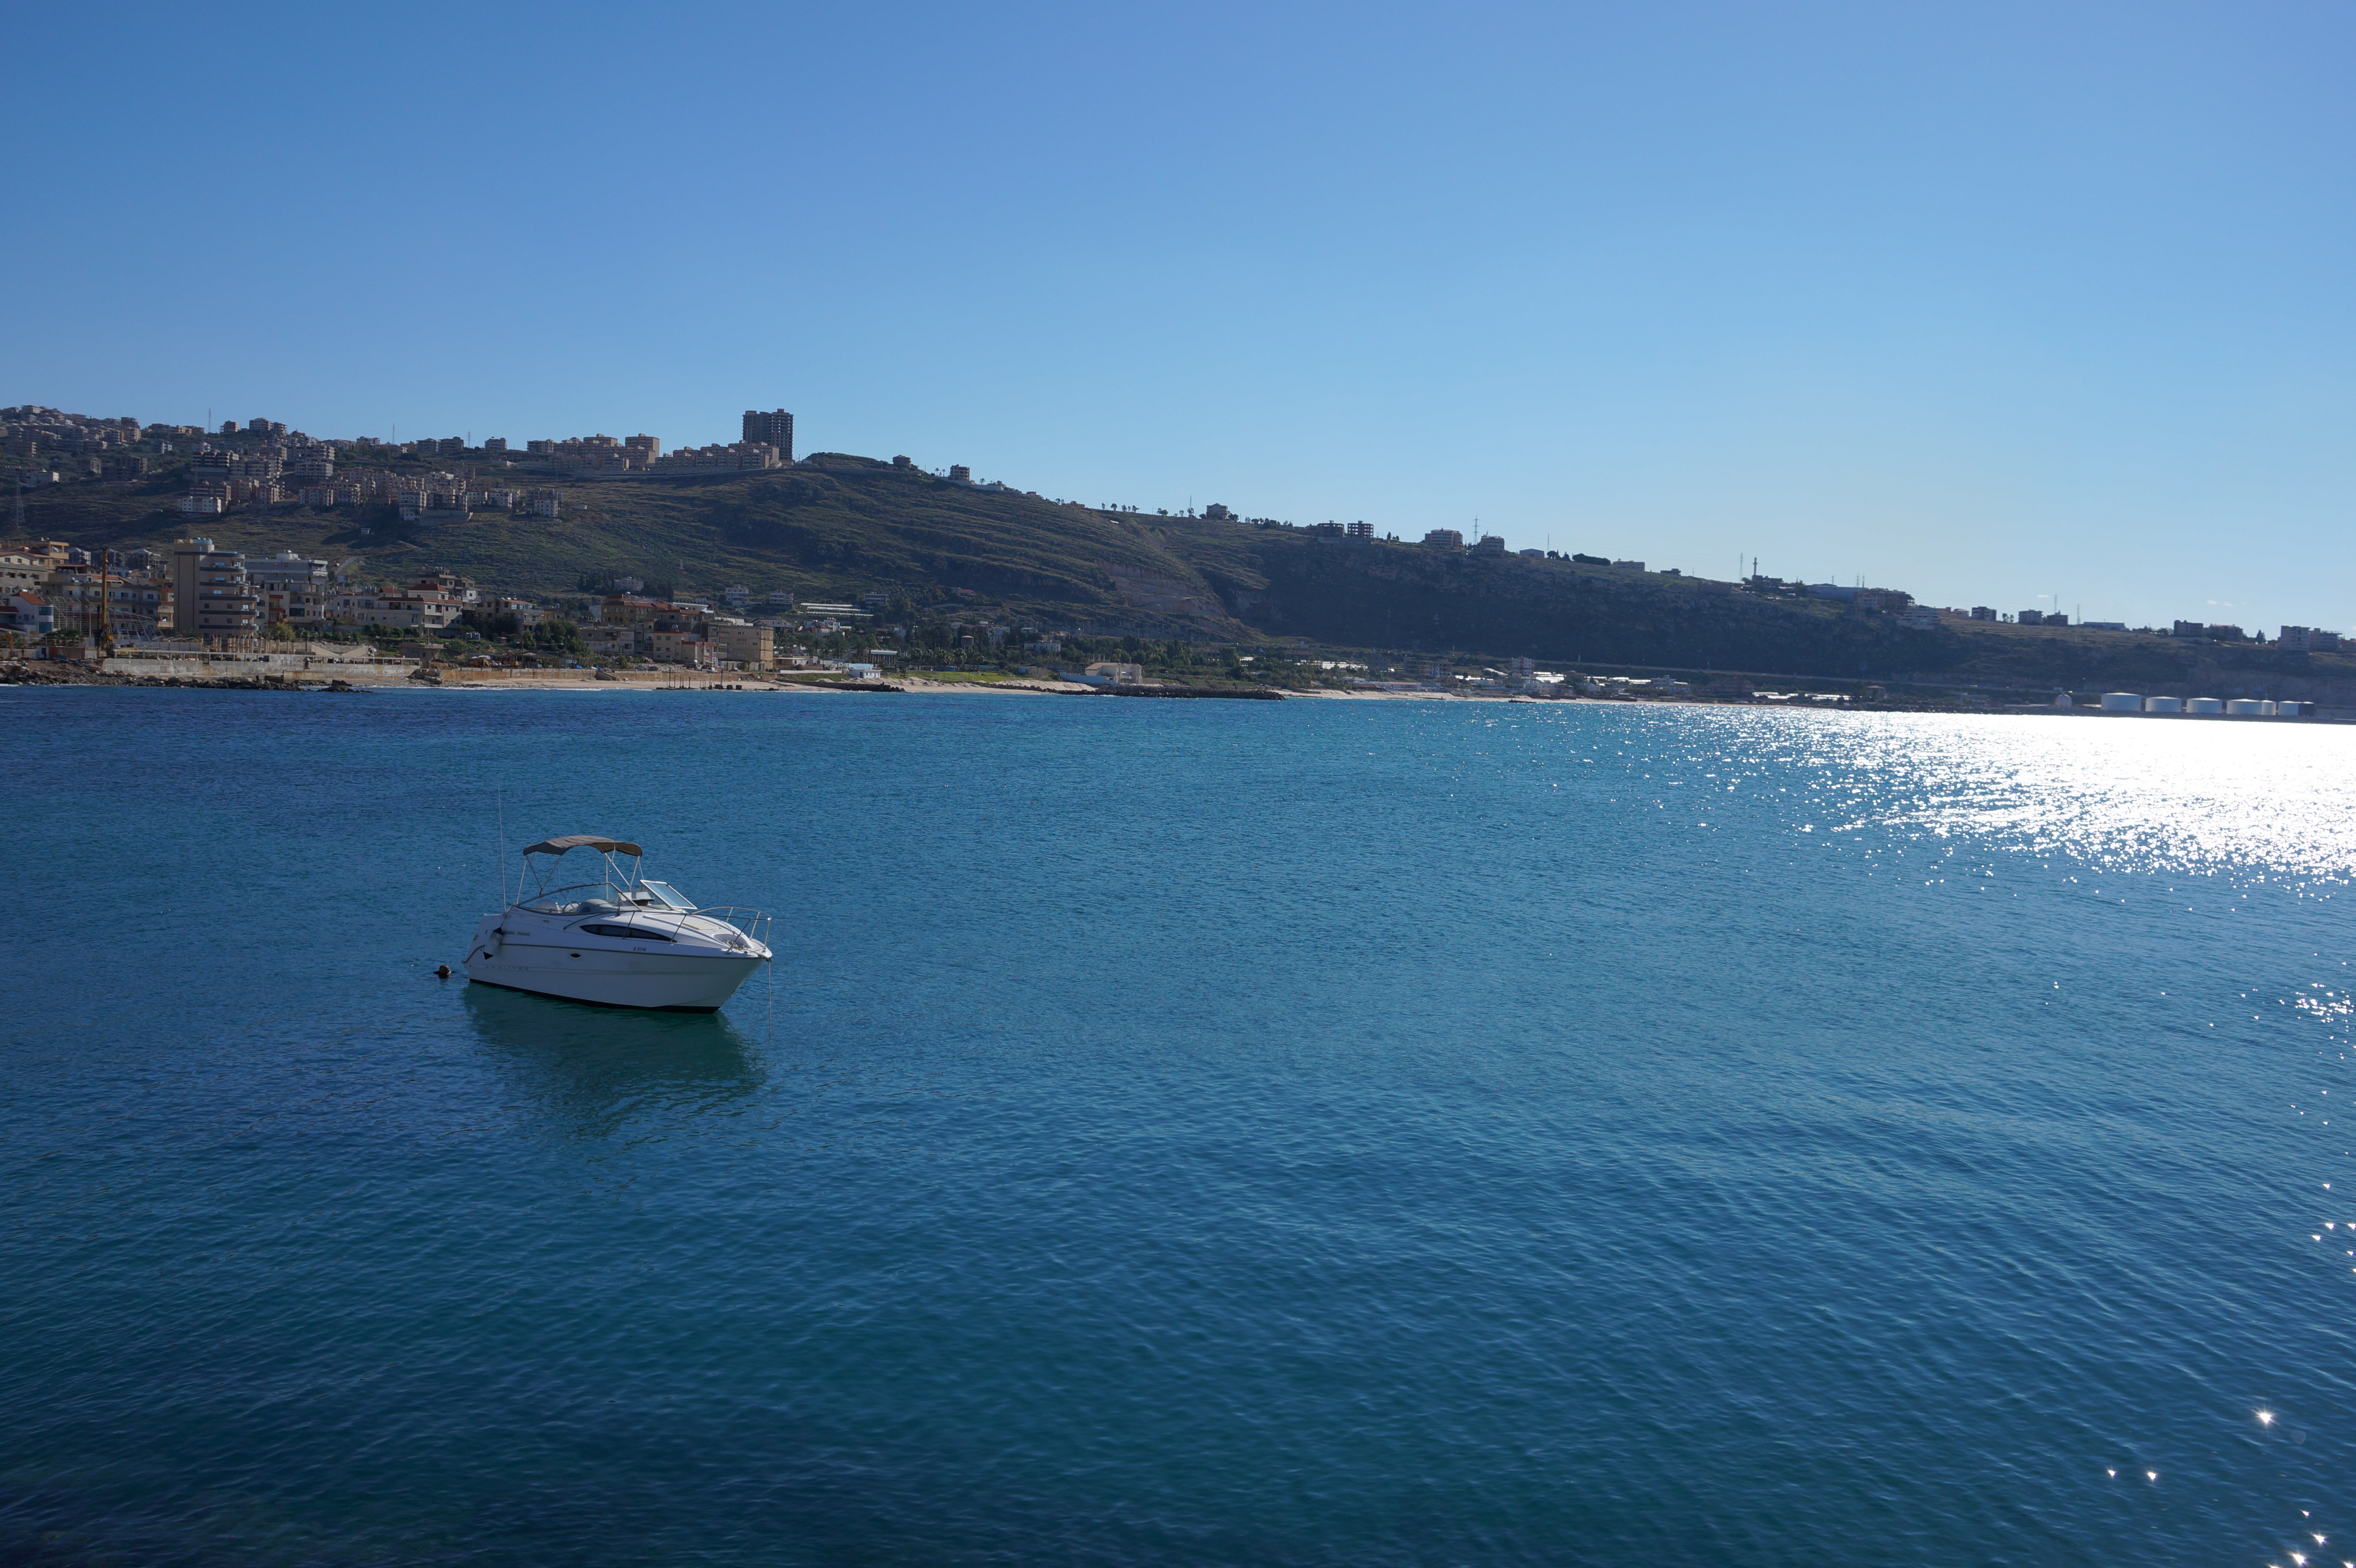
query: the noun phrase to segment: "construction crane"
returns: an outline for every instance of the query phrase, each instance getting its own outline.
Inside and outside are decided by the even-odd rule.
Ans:
[[[109,550],[102,545],[97,551],[101,573],[100,624],[98,644],[102,656],[112,656],[117,645],[112,624],[111,607],[111,586],[109,571]]]

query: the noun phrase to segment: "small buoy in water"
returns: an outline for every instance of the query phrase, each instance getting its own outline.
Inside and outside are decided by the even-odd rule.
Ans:
[[[437,966],[436,973],[437,978],[445,979],[451,977],[452,971],[448,965],[444,964]]]

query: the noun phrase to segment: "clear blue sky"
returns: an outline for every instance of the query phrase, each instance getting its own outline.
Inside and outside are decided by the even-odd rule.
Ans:
[[[803,447],[955,463],[1054,496],[1370,522],[1409,537],[1449,525],[1726,577],[1750,553],[1772,574],[1893,584],[1941,603],[2077,608],[2094,619],[2356,623],[2348,539],[2356,490],[2356,47],[2348,5],[2241,4],[1001,6],[21,6],[12,18],[1,400],[178,421],[268,415],[321,435],[657,433],[669,444],[732,438],[744,408],[792,408]]]

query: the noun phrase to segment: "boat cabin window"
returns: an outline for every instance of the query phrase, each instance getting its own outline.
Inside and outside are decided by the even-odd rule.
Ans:
[[[583,923],[577,929],[584,933],[609,938],[669,943],[674,941],[672,937],[659,933],[626,925],[602,923]]]
[[[695,907],[669,884],[661,881],[641,880],[638,885],[639,891],[651,894],[664,905],[672,910],[684,912],[692,911]]]

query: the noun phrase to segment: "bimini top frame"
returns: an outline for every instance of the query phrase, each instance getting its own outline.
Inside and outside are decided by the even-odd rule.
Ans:
[[[544,897],[565,855],[576,849],[587,849],[596,853],[604,863],[608,882],[626,892],[637,887],[645,850],[637,844],[594,835],[573,835],[551,837],[533,844],[522,850],[525,869],[535,876],[539,884],[533,899]],[[628,856],[633,863],[626,870],[616,862],[616,856]],[[536,855],[544,858],[537,868],[532,859]]]

